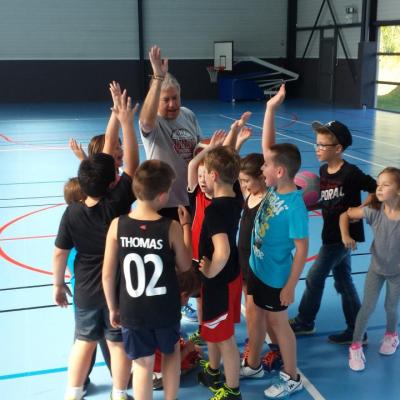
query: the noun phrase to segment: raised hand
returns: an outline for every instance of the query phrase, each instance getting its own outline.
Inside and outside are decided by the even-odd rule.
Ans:
[[[178,208],[178,214],[180,225],[183,226],[187,224],[191,224],[191,217],[188,211],[185,206],[180,205]]]
[[[282,104],[284,100],[286,95],[285,84],[282,84],[279,89],[277,93],[271,98],[267,101],[267,107],[276,109],[277,108]]]
[[[127,96],[126,88],[121,95],[116,95],[116,103],[112,110],[115,114],[122,125],[125,123],[133,124],[133,119],[135,114],[138,109],[139,105],[137,102],[133,108],[132,105],[131,98]],[[111,86],[109,91],[112,91]]]
[[[243,128],[247,122],[250,118],[252,114],[250,111],[245,111],[247,112],[244,112],[238,121],[238,126],[239,128]]]
[[[227,135],[226,131],[222,130],[216,130],[211,137],[209,145],[212,146],[217,146],[222,145]]]
[[[161,51],[160,47],[156,46],[152,46],[149,52],[149,57],[153,71],[153,75],[156,76],[160,77],[164,77],[168,71],[168,59],[162,59],[161,56]]]
[[[77,158],[81,161],[87,158],[86,154],[82,147],[82,144],[76,141],[75,139],[71,138],[69,141],[69,146],[72,151]]]
[[[252,129],[249,127],[246,126],[242,128],[238,134],[237,139],[237,147],[240,146],[251,137],[252,133]]]
[[[109,90],[110,90],[113,102],[113,108],[115,108],[118,102],[119,97],[122,95],[122,94],[119,82],[113,81],[109,84]]]

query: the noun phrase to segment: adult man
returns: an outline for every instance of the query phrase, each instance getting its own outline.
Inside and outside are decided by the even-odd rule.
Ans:
[[[187,172],[188,162],[192,159],[194,150],[200,138],[201,131],[197,119],[192,111],[184,107],[181,107],[180,86],[178,82],[168,71],[168,59],[161,59],[161,49],[154,45],[149,52],[149,56],[153,72],[151,83],[139,117],[139,125],[147,159],[158,159],[168,163],[175,170],[176,178],[171,189],[170,198],[165,208],[159,212],[163,215],[177,219],[177,205],[188,205],[187,186]]]

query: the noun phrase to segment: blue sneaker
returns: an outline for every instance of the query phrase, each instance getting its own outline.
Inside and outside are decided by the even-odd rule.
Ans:
[[[197,313],[197,311],[188,304],[184,306],[181,309],[182,318],[187,321],[192,322],[198,322]]]

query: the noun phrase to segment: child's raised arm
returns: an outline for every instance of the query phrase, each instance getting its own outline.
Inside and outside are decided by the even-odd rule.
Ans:
[[[69,146],[72,151],[79,161],[82,161],[88,157],[82,147],[82,144],[76,141],[76,139],[72,138],[69,141]]]
[[[111,114],[106,128],[105,135],[105,140],[104,144],[103,153],[110,154],[108,155],[113,155],[116,147],[117,147],[119,138],[119,126],[120,126],[118,118],[115,114],[114,110],[116,106],[116,103],[121,95],[121,91],[119,83],[112,81],[109,86],[109,87],[113,101],[113,106],[111,109]]]
[[[118,263],[118,244],[117,235],[118,217],[112,221],[107,234],[105,252],[102,273],[102,283],[110,316],[110,322],[113,327],[116,328],[120,327],[120,317],[116,289],[117,285],[116,278],[116,274]]]
[[[239,120],[235,120],[232,124],[227,136],[223,144],[225,146],[229,146],[233,148],[234,149],[236,149],[237,139],[240,132],[245,126],[245,125],[250,118],[252,114],[250,111],[245,111],[241,116]]]
[[[192,192],[198,184],[198,168],[205,156],[210,150],[223,143],[226,137],[225,131],[221,130],[216,130],[212,136],[209,145],[205,149],[201,151],[189,162],[188,167],[188,188],[189,192]]]
[[[264,116],[262,138],[262,147],[264,158],[266,158],[266,155],[271,146],[275,143],[275,112],[283,102],[285,98],[286,93],[284,84],[282,84],[279,90],[272,98],[267,101],[266,107],[266,111]]]
[[[113,110],[120,123],[122,128],[123,138],[124,154],[123,158],[124,162],[124,172],[132,178],[139,163],[139,154],[138,145],[134,129],[133,122],[134,116],[138,108],[138,103],[132,109],[131,98],[127,96],[127,92],[125,89],[121,95],[116,97],[116,104]],[[113,91],[113,89],[110,85],[110,90]]]

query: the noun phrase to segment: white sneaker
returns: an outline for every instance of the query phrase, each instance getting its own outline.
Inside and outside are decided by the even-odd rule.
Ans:
[[[240,377],[241,379],[246,378],[262,378],[264,375],[264,370],[262,365],[260,362],[260,366],[256,369],[251,368],[247,363],[246,359],[243,359],[241,363],[240,372]]]
[[[280,371],[279,376],[279,380],[264,391],[265,396],[269,398],[283,398],[296,392],[303,388],[303,384],[300,375],[298,375],[298,380],[293,380],[289,375],[282,371]]]
[[[390,355],[394,354],[399,344],[399,339],[397,334],[394,335],[390,334],[385,334],[380,348],[379,353],[383,355]]]
[[[352,349],[350,346],[349,351],[349,367],[354,371],[361,371],[365,369],[365,362],[366,360],[363,351],[362,347],[356,349]]]

